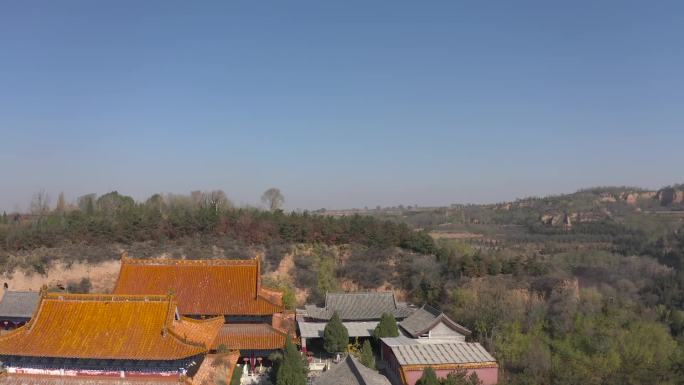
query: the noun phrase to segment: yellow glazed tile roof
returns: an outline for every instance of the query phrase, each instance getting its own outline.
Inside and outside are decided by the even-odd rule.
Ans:
[[[144,296],[77,294],[43,294],[35,315],[26,325],[0,337],[0,355],[73,358],[154,360],[172,360],[188,357],[206,352],[219,330],[223,322],[222,318],[191,322],[185,318],[175,321],[176,301],[170,296]]]
[[[161,295],[172,293],[177,298],[180,313],[188,315],[268,315],[283,311],[282,296],[280,292],[260,287],[260,263],[258,259],[246,259],[240,260],[230,259],[180,260],[168,259],[133,259],[123,256],[121,267],[114,294]]]

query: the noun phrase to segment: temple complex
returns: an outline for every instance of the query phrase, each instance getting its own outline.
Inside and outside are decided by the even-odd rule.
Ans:
[[[48,293],[46,286],[39,292],[6,292],[0,303],[0,321],[5,329],[0,336],[0,385],[146,385],[151,384],[213,385],[228,382],[238,363],[247,363],[249,370],[242,371],[245,382],[257,381],[254,376],[263,376],[264,370],[251,370],[267,362],[270,354],[283,348],[288,338],[296,339],[295,330],[298,325],[302,351],[307,352],[307,340],[312,342],[309,354],[310,367],[318,368],[322,362],[313,362],[315,349],[322,341],[326,324],[336,313],[353,340],[370,338],[383,314],[392,314],[397,321],[399,336],[380,339],[380,361],[388,377],[364,366],[351,355],[316,377],[313,384],[384,385],[391,383],[414,385],[429,366],[441,378],[461,369],[477,375],[484,385],[492,385],[498,381],[498,363],[479,343],[466,342],[471,331],[451,319],[442,311],[428,305],[417,308],[396,300],[393,292],[327,293],[323,306],[309,305],[297,312],[296,322],[293,314],[285,312],[282,292],[262,286],[260,259],[131,259],[124,253],[113,294],[86,294]]]

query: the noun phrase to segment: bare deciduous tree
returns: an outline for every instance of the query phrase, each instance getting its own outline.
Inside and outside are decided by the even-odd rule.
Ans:
[[[205,197],[205,201],[208,206],[214,208],[216,212],[221,210],[232,205],[230,201],[224,191],[220,190],[216,190],[206,193],[204,193]]]
[[[48,194],[44,190],[40,190],[40,191],[34,194],[30,204],[30,208],[31,214],[35,215],[39,215],[41,216],[49,212],[50,199]]]
[[[281,208],[285,200],[283,195],[278,188],[269,188],[262,194],[261,201],[268,206],[271,211],[277,210]]]
[[[197,190],[191,192],[190,197],[191,204],[195,208],[211,208],[218,212],[224,208],[232,206],[232,201],[231,203],[224,191],[220,190],[206,191],[201,191]]]
[[[85,213],[90,214],[94,213],[95,206],[95,202],[97,198],[97,195],[93,193],[87,194],[82,196],[77,199],[77,204],[80,210]]]
[[[58,197],[57,204],[55,210],[58,213],[64,213],[66,210],[66,204],[65,197],[63,192],[60,192],[60,193]]]
[[[201,207],[205,202],[205,193],[199,190],[194,190],[196,191],[191,191],[190,195],[190,199],[192,204],[194,208]]]

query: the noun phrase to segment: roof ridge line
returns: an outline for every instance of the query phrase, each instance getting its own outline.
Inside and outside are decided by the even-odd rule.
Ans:
[[[388,290],[382,291],[364,290],[362,291],[349,291],[331,292],[327,292],[327,294],[334,295],[340,295],[359,294],[391,294],[394,298],[394,291]]]
[[[351,355],[348,355],[346,360],[349,360],[351,363],[351,368],[357,378],[358,379],[365,383],[365,378],[362,374],[357,365],[357,363],[355,359]]]
[[[38,319],[41,313],[43,308],[43,304],[48,295],[47,290],[47,286],[44,284],[40,291],[40,295],[36,311],[26,324],[20,328],[14,330],[16,331],[24,328],[30,332],[34,323],[36,319]],[[10,335],[14,333],[9,333],[6,335]]]
[[[214,258],[192,259],[153,258],[131,258],[122,256],[121,261],[122,265],[149,265],[172,266],[240,266],[244,265],[249,266],[256,266],[258,263],[258,258],[248,258],[244,259],[230,258]]]
[[[147,302],[164,302],[170,300],[169,295],[128,294],[107,294],[89,293],[85,294],[77,293],[45,293],[41,298],[41,302],[43,299],[50,300],[73,301],[116,302],[122,302],[134,300],[134,301]]]

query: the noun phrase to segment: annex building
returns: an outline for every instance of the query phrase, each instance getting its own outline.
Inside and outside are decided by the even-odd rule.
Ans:
[[[479,343],[436,341],[409,338],[404,336],[382,338],[382,358],[387,364],[388,370],[405,385],[414,385],[422,376],[425,369],[429,367],[433,368],[439,378],[445,378],[449,373],[462,369],[470,373],[475,372],[483,385],[495,385],[498,381],[498,365],[495,358]]]
[[[347,328],[350,338],[366,338],[371,337],[383,314],[392,314],[397,321],[401,321],[414,312],[415,308],[409,307],[406,303],[397,301],[393,292],[388,291],[384,292],[326,293],[325,304],[321,307],[314,305],[308,305],[302,310],[298,311],[297,322],[300,334],[302,349],[306,350],[308,340],[317,339],[322,339],[325,326],[332,316],[337,313],[343,324]]]
[[[388,371],[405,385],[414,385],[421,377],[425,369],[429,367],[434,369],[438,377],[443,378],[453,371],[460,370],[465,370],[469,373],[476,373],[484,385],[492,385],[498,383],[498,365],[495,358],[485,350],[483,346],[478,343],[466,342],[466,338],[471,334],[470,330],[454,321],[439,309],[428,305],[424,305],[397,324],[401,334],[397,337],[382,338],[380,346],[381,358],[387,365]]]

